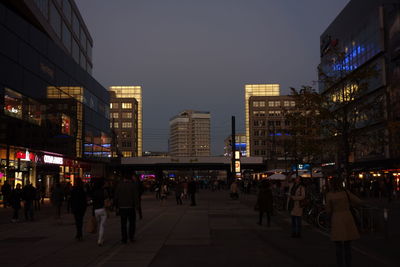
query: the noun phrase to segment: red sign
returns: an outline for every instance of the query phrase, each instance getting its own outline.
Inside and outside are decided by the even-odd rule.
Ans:
[[[19,159],[27,161],[34,161],[35,159],[35,154],[33,153],[28,152],[30,151],[22,152],[20,151],[16,153],[16,158]]]

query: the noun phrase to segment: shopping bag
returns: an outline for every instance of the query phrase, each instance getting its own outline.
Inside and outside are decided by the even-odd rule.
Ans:
[[[87,219],[86,227],[86,231],[89,233],[96,233],[97,231],[97,221],[95,217],[96,216],[90,216],[88,220]]]

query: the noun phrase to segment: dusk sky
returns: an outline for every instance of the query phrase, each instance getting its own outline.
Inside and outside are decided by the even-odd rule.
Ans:
[[[168,151],[169,119],[181,111],[188,109],[211,112],[211,121],[212,155],[223,155],[223,140],[231,133],[231,116],[236,116],[236,133],[244,133],[244,85],[260,83],[281,83],[281,95],[289,94],[289,87],[298,87],[302,85],[312,85],[316,78],[316,68],[319,62],[319,38],[321,34],[349,1],[345,0],[120,0],[116,1],[104,0],[75,0],[94,40],[93,58],[94,64],[93,76],[106,88],[112,85],[141,85],[143,89],[143,123],[144,151]]]

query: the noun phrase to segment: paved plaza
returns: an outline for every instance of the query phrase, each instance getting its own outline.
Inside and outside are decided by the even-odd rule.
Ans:
[[[190,207],[187,199],[183,206],[177,206],[172,195],[162,206],[151,193],[143,197],[143,220],[138,220],[136,242],[123,245],[120,241],[119,218],[113,212],[107,222],[105,244],[101,247],[97,247],[95,234],[86,234],[82,243],[74,240],[75,231],[72,215],[63,213],[61,221],[54,220],[52,207],[44,206],[34,222],[10,223],[8,217],[12,210],[3,208],[0,212],[0,266],[143,266],[183,266],[188,267],[203,266],[335,266],[335,249],[328,235],[308,225],[304,226],[303,237],[299,239],[290,238],[290,219],[284,211],[273,216],[271,227],[256,225],[258,215],[252,208],[255,202],[255,195],[241,195],[239,201],[231,200],[227,191],[212,192],[202,190],[197,196],[198,206]],[[353,254],[353,266],[395,266],[400,257],[396,254],[399,234],[394,233],[389,237],[379,234],[364,234],[362,239],[354,243]]]

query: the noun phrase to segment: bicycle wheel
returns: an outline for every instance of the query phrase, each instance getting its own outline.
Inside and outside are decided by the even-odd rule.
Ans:
[[[317,225],[319,228],[320,229],[326,232],[328,232],[329,228],[330,228],[330,224],[329,217],[326,211],[324,210],[318,213],[316,220]]]

